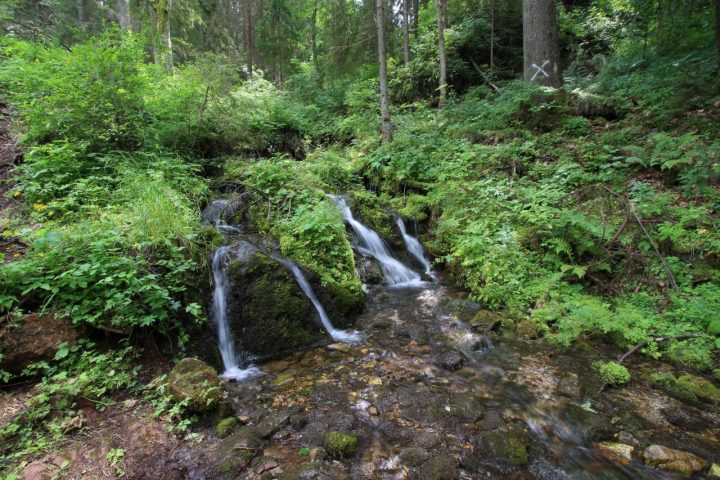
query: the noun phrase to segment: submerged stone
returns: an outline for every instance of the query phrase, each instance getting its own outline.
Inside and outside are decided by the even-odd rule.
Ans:
[[[330,457],[338,459],[346,459],[351,457],[356,453],[358,442],[358,436],[335,431],[332,431],[327,434],[325,438],[325,448]]]
[[[456,461],[449,457],[442,456],[432,458],[422,465],[421,469],[421,478],[424,480],[455,480],[459,478],[459,469]]]
[[[224,396],[224,389],[216,371],[203,361],[193,358],[185,358],[178,363],[169,374],[168,381],[170,393],[177,401],[187,401],[188,410],[195,412],[209,411],[219,406]]]
[[[600,454],[611,461],[623,464],[629,464],[632,460],[632,454],[634,450],[634,447],[629,445],[613,442],[599,442],[592,445]]]
[[[404,464],[410,467],[418,467],[430,459],[430,454],[426,449],[417,447],[408,447],[410,448],[405,448],[400,451],[399,456]]]
[[[644,454],[644,459],[645,463],[656,468],[685,475],[691,475],[704,469],[708,466],[708,462],[694,454],[659,445],[653,445],[645,449]]]

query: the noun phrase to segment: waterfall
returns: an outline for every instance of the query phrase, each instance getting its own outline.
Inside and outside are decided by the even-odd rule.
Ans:
[[[212,272],[215,285],[211,313],[211,317],[217,329],[219,347],[225,370],[221,377],[227,380],[241,381],[261,374],[260,370],[252,365],[244,369],[239,367],[239,360],[235,348],[227,317],[227,299],[229,291],[229,282],[226,270],[226,262],[228,255],[231,251],[231,246],[222,246],[215,251],[212,258]]]
[[[368,228],[354,218],[352,212],[344,197],[331,197],[342,213],[345,221],[349,224],[358,237],[360,251],[373,257],[379,262],[384,275],[385,279],[390,286],[407,286],[416,285],[421,283],[421,278],[419,274],[413,271],[394,258],[385,243],[376,232]]]
[[[209,205],[208,205],[202,213],[203,224],[213,227],[222,233],[239,233],[240,231],[237,227],[227,224],[226,219],[230,216],[231,212],[232,201],[223,199],[214,201]]]
[[[301,289],[314,306],[319,316],[324,327],[334,340],[343,342],[354,343],[359,343],[364,340],[364,336],[359,331],[339,330],[334,328],[324,308],[316,296],[304,274],[296,264],[287,259],[278,258],[277,260],[287,267],[296,279]]]
[[[433,276],[431,269],[431,263],[426,257],[424,248],[417,238],[410,235],[407,232],[405,224],[401,217],[396,217],[396,222],[402,234],[408,252],[419,261],[424,268],[425,273],[431,276]]]

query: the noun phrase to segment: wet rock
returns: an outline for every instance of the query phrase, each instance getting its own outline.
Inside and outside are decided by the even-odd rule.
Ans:
[[[356,453],[358,442],[358,437],[354,435],[344,433],[336,431],[332,431],[326,435],[324,445],[327,452],[330,457],[338,459],[345,459],[350,458]]]
[[[531,475],[537,480],[565,480],[569,478],[567,474],[561,469],[553,465],[544,458],[539,458],[531,463],[528,469]]]
[[[582,436],[585,441],[600,440],[611,438],[614,427],[605,415],[600,413],[587,410],[577,405],[572,404],[567,406],[566,410],[562,413],[562,419],[567,423],[571,425],[576,432]]]
[[[0,343],[4,356],[0,362],[0,369],[13,373],[19,373],[30,364],[39,361],[52,359],[56,353],[60,343],[67,342],[71,345],[76,342],[76,331],[66,322],[56,319],[51,315],[30,314],[24,316],[15,324],[0,329]]]
[[[420,469],[420,475],[423,480],[455,480],[459,478],[459,471],[457,463],[452,457],[440,456],[432,458],[422,465]]]
[[[383,274],[379,263],[370,257],[366,257],[356,254],[355,259],[356,269],[361,282],[368,285],[382,285],[384,282]]]
[[[349,478],[348,473],[334,465],[310,463],[306,463],[298,466],[280,475],[280,480],[345,480]]]
[[[452,396],[449,405],[449,414],[464,423],[475,423],[482,419],[483,415],[483,406],[481,401],[475,394],[469,393],[460,393]]]
[[[410,467],[418,467],[430,459],[430,454],[426,449],[417,447],[408,447],[410,448],[405,448],[400,451],[399,456],[402,462],[406,465]]]
[[[250,465],[251,461],[261,452],[262,442],[258,432],[253,426],[244,426],[224,440],[218,452],[216,460],[217,464],[216,468],[217,473],[215,476],[223,478],[235,478],[232,476]]]
[[[668,373],[657,373],[650,376],[651,382],[666,387],[673,395],[685,400],[705,402],[720,405],[720,388],[716,387],[711,381],[697,375],[685,374],[677,378]]]
[[[292,428],[296,430],[300,430],[304,428],[308,424],[309,420],[308,415],[301,413],[296,413],[290,417],[290,424]]]
[[[515,328],[515,332],[518,337],[525,339],[533,339],[539,337],[540,331],[537,322],[531,319],[524,319],[517,324]]]
[[[576,373],[568,372],[559,380],[557,388],[558,393],[571,398],[577,398],[581,396],[581,389],[579,377]]]
[[[696,432],[704,430],[712,426],[711,423],[701,416],[698,411],[688,406],[684,406],[683,408],[666,408],[661,410],[662,414],[668,421],[670,423],[685,430]]]
[[[720,465],[718,464],[712,464],[708,472],[707,477],[710,478],[720,478]]]
[[[496,429],[500,427],[504,424],[502,413],[499,409],[490,409],[485,412],[481,426],[482,430],[487,431],[491,431]]]
[[[168,378],[169,390],[172,396],[178,401],[187,400],[189,410],[196,412],[208,411],[218,407],[222,402],[224,395],[224,391],[216,371],[203,361],[193,358],[184,358],[171,371]]]
[[[260,436],[265,439],[269,438],[275,433],[290,423],[290,415],[286,412],[280,412],[273,412],[260,422],[258,429]]]
[[[618,441],[623,444],[630,445],[636,447],[640,447],[641,445],[640,441],[636,438],[630,433],[625,431],[621,431],[618,435]]]
[[[216,435],[220,438],[225,438],[231,434],[234,429],[238,424],[238,420],[234,417],[229,417],[222,420],[217,424],[216,429]]]
[[[444,348],[433,355],[433,364],[441,368],[451,371],[459,370],[465,363],[465,358],[461,353],[456,350],[448,348]]]
[[[500,322],[501,318],[497,313],[492,312],[488,310],[481,310],[475,314],[469,322],[469,323],[474,329],[485,332],[492,330],[497,323]]]
[[[656,468],[685,475],[691,475],[704,469],[708,466],[708,462],[698,456],[691,453],[673,449],[659,445],[653,445],[645,449],[644,454],[644,459],[645,463]]]
[[[24,468],[22,472],[22,480],[53,480],[57,478],[60,471],[60,467],[51,463],[47,463],[43,461],[33,461]]]
[[[603,456],[611,461],[623,464],[629,464],[632,460],[632,454],[634,450],[633,446],[620,443],[610,442],[598,442],[593,445],[596,450]]]
[[[479,445],[476,450],[480,458],[480,463],[488,466],[497,470],[501,473],[507,473],[528,463],[528,446],[529,438],[527,433],[523,428],[518,425],[509,425],[509,426],[487,433],[480,439]]]

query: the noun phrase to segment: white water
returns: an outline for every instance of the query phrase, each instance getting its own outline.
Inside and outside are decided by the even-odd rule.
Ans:
[[[232,202],[229,200],[223,199],[221,200],[216,200],[206,207],[202,214],[203,223],[213,227],[222,233],[239,233],[239,228],[227,224],[225,219]]]
[[[226,380],[241,381],[258,375],[262,373],[257,367],[251,365],[244,369],[240,367],[227,317],[227,298],[230,286],[226,272],[226,259],[231,250],[229,246],[222,246],[215,251],[212,260],[212,271],[215,286],[211,314],[212,319],[217,329],[219,347],[225,370],[221,377]]]
[[[426,256],[424,248],[418,239],[408,234],[406,228],[404,221],[401,217],[396,217],[396,222],[402,234],[404,242],[409,253],[419,261],[423,267],[426,274],[432,276],[431,263]]]
[[[334,328],[324,308],[316,296],[305,276],[298,266],[291,261],[286,259],[277,259],[286,266],[295,277],[300,287],[306,296],[313,304],[319,316],[324,327],[334,340],[342,342],[353,343],[361,343],[364,339],[363,334],[357,331],[351,330],[339,330]]]
[[[351,210],[343,197],[331,197],[342,213],[345,220],[351,227],[356,234],[360,243],[359,248],[361,252],[369,254],[379,262],[384,275],[385,279],[390,286],[413,286],[422,284],[420,275],[404,265],[398,260],[394,258],[385,243],[376,232],[368,228],[354,218]]]

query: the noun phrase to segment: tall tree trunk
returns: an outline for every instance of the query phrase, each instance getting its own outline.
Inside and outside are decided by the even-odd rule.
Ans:
[[[244,0],[244,30],[246,57],[246,66],[248,77],[251,78],[253,70],[253,53],[254,47],[253,43],[254,37],[253,33],[254,27],[253,23],[252,0]]]
[[[715,0],[715,6],[716,28],[716,44],[718,64],[718,71],[720,74],[720,0]]]
[[[387,73],[386,48],[385,41],[385,0],[376,0],[376,19],[378,46],[379,76],[380,98],[381,127],[382,133],[382,142],[390,142],[392,139],[392,126],[389,109]]]
[[[276,62],[275,67],[275,72],[274,79],[276,88],[279,89],[282,87],[282,70],[279,62]]]
[[[412,5],[413,27],[413,33],[415,38],[417,39],[419,35],[419,20],[420,0],[412,0]]]
[[[77,17],[79,25],[82,27],[84,26],[86,19],[86,17],[85,0],[78,0],[77,5]]]
[[[132,19],[130,9],[129,0],[116,0],[115,7],[115,15],[121,30],[126,32],[132,30]]]
[[[445,23],[446,19],[445,8],[445,0],[435,0],[436,12],[436,16],[438,32],[439,72],[440,76],[439,81],[439,90],[440,94],[438,107],[442,108],[445,104],[447,97],[447,63],[445,45]]]
[[[311,18],[311,38],[312,58],[317,77],[318,85],[321,90],[323,87],[323,76],[320,68],[319,59],[319,50],[317,42],[317,35],[318,31],[317,24],[318,0],[315,0]]]
[[[490,11],[491,23],[490,48],[490,68],[491,74],[494,70],[495,64],[495,0],[491,0],[490,6],[491,12]]]
[[[171,29],[171,18],[172,0],[157,0],[157,26],[158,36],[162,42],[163,46],[160,53],[160,62],[164,64],[169,72],[172,72],[173,68],[173,55]]]
[[[403,43],[404,65],[408,66],[410,59],[410,39],[409,12],[409,0],[403,0]]]
[[[527,83],[537,83],[548,86],[558,87],[563,85],[555,10],[555,0],[523,0],[523,38],[524,60],[524,78]]]

